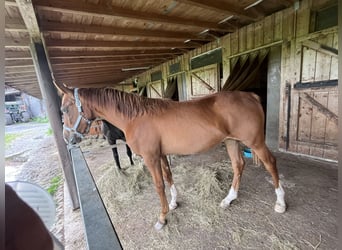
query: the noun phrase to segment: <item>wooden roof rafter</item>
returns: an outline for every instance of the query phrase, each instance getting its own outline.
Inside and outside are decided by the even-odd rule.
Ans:
[[[5,31],[15,31],[24,32],[28,32],[26,27],[23,21],[23,20],[16,18],[10,18],[7,16],[5,16]]]
[[[84,40],[58,39],[60,40],[52,39],[45,39],[46,44],[50,48],[64,48],[62,47],[74,48],[78,47],[87,48],[105,47],[112,48],[118,47],[119,48],[130,48],[134,47],[139,48],[144,48],[148,47],[153,48],[185,48],[192,49],[197,47],[200,45],[194,45],[190,43],[178,42],[161,42],[141,41],[137,42],[133,41],[111,41],[105,40],[107,41],[93,40]]]
[[[251,11],[247,11],[240,7],[238,7],[233,4],[227,3],[226,1],[218,0],[213,1],[203,0],[177,0],[175,1],[180,2],[197,6],[203,8],[208,8],[216,11],[223,12],[229,15],[238,16],[246,19],[249,20],[255,21],[262,17],[259,13],[257,16],[255,12]]]
[[[160,49],[150,48],[142,50],[133,48],[128,50],[94,50],[90,51],[82,50],[75,50],[71,51],[61,50],[56,51],[49,47],[49,58],[82,58],[105,57],[111,57],[134,56],[153,56],[157,55],[164,56],[175,56],[180,55],[183,53],[177,49],[171,50],[173,49]]]
[[[147,58],[145,57],[139,57],[131,56],[129,57],[119,57],[121,58],[115,57],[107,57],[101,58],[103,57],[93,58],[70,58],[56,59],[52,59],[50,60],[52,64],[56,65],[63,64],[68,65],[76,63],[85,63],[83,64],[99,62],[98,63],[116,62],[120,63],[121,62],[143,62],[147,60],[169,60],[173,58],[169,56],[151,56]]]
[[[213,40],[209,38],[199,34],[194,34],[183,32],[170,31],[160,30],[154,30],[131,28],[123,28],[106,26],[96,25],[87,25],[70,23],[48,22],[41,22],[41,26],[44,32],[54,33],[58,33],[69,34],[67,33],[76,34],[81,33],[86,34],[107,35],[142,37],[154,37],[161,38],[159,37],[190,40],[198,40],[208,42]]]
[[[165,23],[169,24],[190,26],[194,27],[198,27],[206,29],[208,28],[228,32],[233,32],[232,28],[219,24],[205,21],[188,19],[179,17],[175,17],[153,13],[149,13],[127,9],[110,5],[99,5],[88,3],[75,1],[47,0],[33,0],[34,4],[38,9],[56,11],[61,11],[65,13],[77,14],[94,16],[107,17],[119,17],[161,23]]]

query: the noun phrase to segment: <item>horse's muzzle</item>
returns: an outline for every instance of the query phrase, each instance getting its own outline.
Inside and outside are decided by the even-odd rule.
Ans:
[[[69,145],[69,144],[73,145],[78,143],[82,141],[82,138],[75,133],[67,131],[68,130],[63,129],[63,138],[66,144]]]

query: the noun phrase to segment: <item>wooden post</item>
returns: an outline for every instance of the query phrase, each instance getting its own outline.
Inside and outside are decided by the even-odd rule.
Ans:
[[[33,60],[39,84],[46,107],[49,119],[54,135],[63,169],[64,174],[72,201],[73,209],[76,209],[80,207],[77,192],[76,182],[75,181],[70,154],[64,141],[62,131],[62,121],[60,111],[60,98],[57,93],[58,93],[56,87],[54,86],[52,76],[49,68],[47,59],[43,44],[39,42],[32,42],[30,46],[31,53]],[[46,166],[47,168],[50,166]]]

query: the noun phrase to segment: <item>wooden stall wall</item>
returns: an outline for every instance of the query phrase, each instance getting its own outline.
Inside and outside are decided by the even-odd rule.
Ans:
[[[191,99],[214,93],[219,91],[220,83],[219,85],[220,79],[219,71],[218,66],[218,64],[213,64],[208,66],[207,66],[196,69],[191,71],[190,80],[191,78],[190,83],[189,87],[190,87],[189,93]]]
[[[220,90],[230,74],[232,61],[234,58],[256,52],[260,50],[274,46],[281,46],[280,84],[279,117],[279,149],[332,160],[337,160],[337,104],[337,86],[326,85],[318,87],[310,84],[305,88],[298,88],[298,83],[304,84],[325,81],[332,81],[337,79],[337,26],[316,32],[310,32],[311,15],[314,10],[319,9],[319,4],[326,3],[322,1],[318,2],[309,0],[305,0],[295,3],[292,7],[273,14],[257,22],[244,27],[232,33],[161,65],[160,69],[164,72],[162,81],[166,83],[169,75],[168,67],[176,61],[181,61],[181,68],[186,84],[186,100]],[[222,74],[217,66],[209,65],[194,70],[190,68],[191,59],[217,48],[222,48]],[[150,84],[152,80],[148,76],[155,68],[139,76],[139,78],[144,79],[146,84]],[[206,84],[193,74],[200,75]],[[321,47],[333,49],[329,52]]]
[[[337,54],[330,52],[329,48],[337,49],[338,39],[337,29],[331,29],[308,35],[302,38],[298,38],[292,45],[295,46],[295,58],[290,59],[294,66],[293,71],[296,76],[295,82],[292,83],[291,104],[289,118],[289,135],[288,150],[299,153],[332,160],[337,160],[338,150],[337,140],[338,132],[338,89],[337,85],[338,75],[338,69]]]
[[[313,9],[317,7],[311,1],[303,1],[295,14],[294,23],[294,29],[295,36],[287,42],[283,44],[282,57],[282,91],[280,119],[280,135],[279,144],[281,149],[287,150],[293,152],[331,160],[337,160],[338,151],[337,142],[338,126],[338,91],[337,87],[338,71],[337,53],[338,49],[338,43],[337,26],[330,28],[315,32],[310,31],[310,28]]]
[[[149,95],[147,95],[151,98],[162,98],[163,96],[163,85],[162,80],[157,80],[159,81],[154,81],[148,84],[148,91]]]

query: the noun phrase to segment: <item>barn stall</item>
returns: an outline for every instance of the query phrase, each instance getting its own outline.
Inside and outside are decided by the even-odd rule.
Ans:
[[[337,79],[337,61],[338,47],[337,24],[337,1],[280,1],[277,5],[271,1],[262,1],[254,6],[251,0],[243,4],[233,1],[227,1],[218,6],[200,1],[171,1],[164,3],[153,1],[136,1],[135,6],[123,1],[91,1],[81,4],[59,1],[42,1],[34,0],[32,5],[41,34],[37,35],[27,21],[17,20],[24,11],[22,1],[6,1],[6,40],[6,84],[41,97],[41,92],[37,88],[40,76],[36,77],[35,53],[29,38],[41,37],[49,67],[55,81],[75,87],[98,87],[109,86],[155,98],[169,98],[180,101],[193,99],[211,93],[224,90],[240,90],[257,92],[261,97],[266,115],[266,140],[271,149],[287,154],[277,153],[280,171],[289,183],[287,193],[291,195],[288,212],[283,221],[274,215],[270,217],[261,212],[259,223],[241,223],[252,220],[258,203],[243,206],[255,193],[253,176],[263,174],[257,183],[267,185],[259,195],[268,197],[260,200],[266,203],[274,198],[270,186],[265,182],[266,174],[261,170],[246,170],[242,186],[247,185],[245,190],[231,213],[217,211],[218,205],[210,209],[220,214],[209,218],[204,211],[200,216],[201,207],[193,207],[192,213],[183,212],[199,222],[204,218],[205,224],[184,221],[189,227],[178,228],[181,216],[177,216],[178,209],[171,215],[169,231],[161,235],[152,232],[151,223],[158,209],[152,184],[142,189],[135,198],[142,199],[149,196],[151,206],[144,211],[139,210],[132,223],[121,223],[119,228],[129,227],[118,236],[124,239],[123,246],[137,248],[145,243],[146,248],[162,246],[157,244],[166,241],[170,248],[175,241],[187,242],[189,248],[201,247],[200,239],[205,239],[208,248],[217,240],[221,243],[215,247],[252,247],[254,242],[267,238],[264,246],[282,249],[324,246],[335,249],[336,229],[336,182],[337,176],[335,163],[338,154],[337,143]],[[219,146],[204,160],[212,171],[208,176],[226,176],[222,179],[206,178],[218,183],[219,188],[214,193],[226,192],[232,175],[214,164],[220,163],[219,152],[226,157]],[[111,161],[101,164],[100,155],[86,160],[96,179],[100,178],[99,188],[104,196],[103,179],[96,166],[105,173]],[[330,204],[323,208],[316,204],[317,219],[323,213],[328,216],[324,220],[310,221],[306,216],[312,208],[304,205],[305,201]],[[301,185],[317,191],[320,197],[302,198],[302,208],[294,201],[299,190],[308,193],[306,189],[295,190]],[[185,183],[182,172],[186,167],[181,163],[182,157],[173,156],[175,164],[175,180]],[[134,240],[146,227],[153,236],[152,243],[142,239]],[[47,98],[44,90],[53,80],[46,77],[39,86],[48,103],[54,98]],[[310,224],[300,235],[291,222],[302,221],[301,225]],[[288,162],[285,156],[295,159],[293,165],[288,166],[293,172],[283,168],[281,159]],[[203,195],[209,205],[218,202],[216,195]],[[146,217],[146,223],[136,229],[132,226],[137,219]],[[55,126],[56,140],[61,140],[61,126]],[[243,221],[232,221],[232,216],[242,212]],[[315,169],[328,179],[319,178],[308,170]],[[203,229],[196,237],[191,238],[195,228]],[[313,157],[317,161],[302,160],[301,155]],[[115,176],[114,182],[121,176],[111,172],[105,176]],[[196,162],[196,158],[182,158],[186,162]],[[59,112],[55,109],[48,113],[51,118]],[[195,25],[188,20],[205,19]],[[115,212],[120,211],[120,216],[129,211],[129,207]],[[163,13],[159,15],[147,15],[143,13],[159,13],[162,8]],[[278,223],[290,225],[278,230]],[[272,210],[269,203],[261,211]],[[138,230],[132,237],[126,238],[133,230]],[[230,230],[225,230],[228,225],[237,225]],[[295,165],[306,166],[302,171]],[[261,221],[266,218],[270,219],[264,225]],[[119,216],[112,219],[114,226]],[[211,233],[205,231],[208,227],[213,229]],[[96,152],[96,146],[92,149],[83,149]],[[146,176],[137,172],[131,175]],[[199,187],[199,197],[204,194]],[[144,210],[145,201],[139,205]],[[306,183],[298,176],[305,176]],[[298,209],[304,209],[304,214],[299,213]],[[230,163],[223,160],[222,166]],[[319,183],[314,189],[312,183]],[[184,195],[184,202],[190,197]],[[108,208],[111,199],[106,200]],[[145,22],[135,22],[135,18]],[[186,194],[188,187],[183,187]],[[104,159],[112,159],[107,155]],[[172,238],[178,234],[180,238]]]

